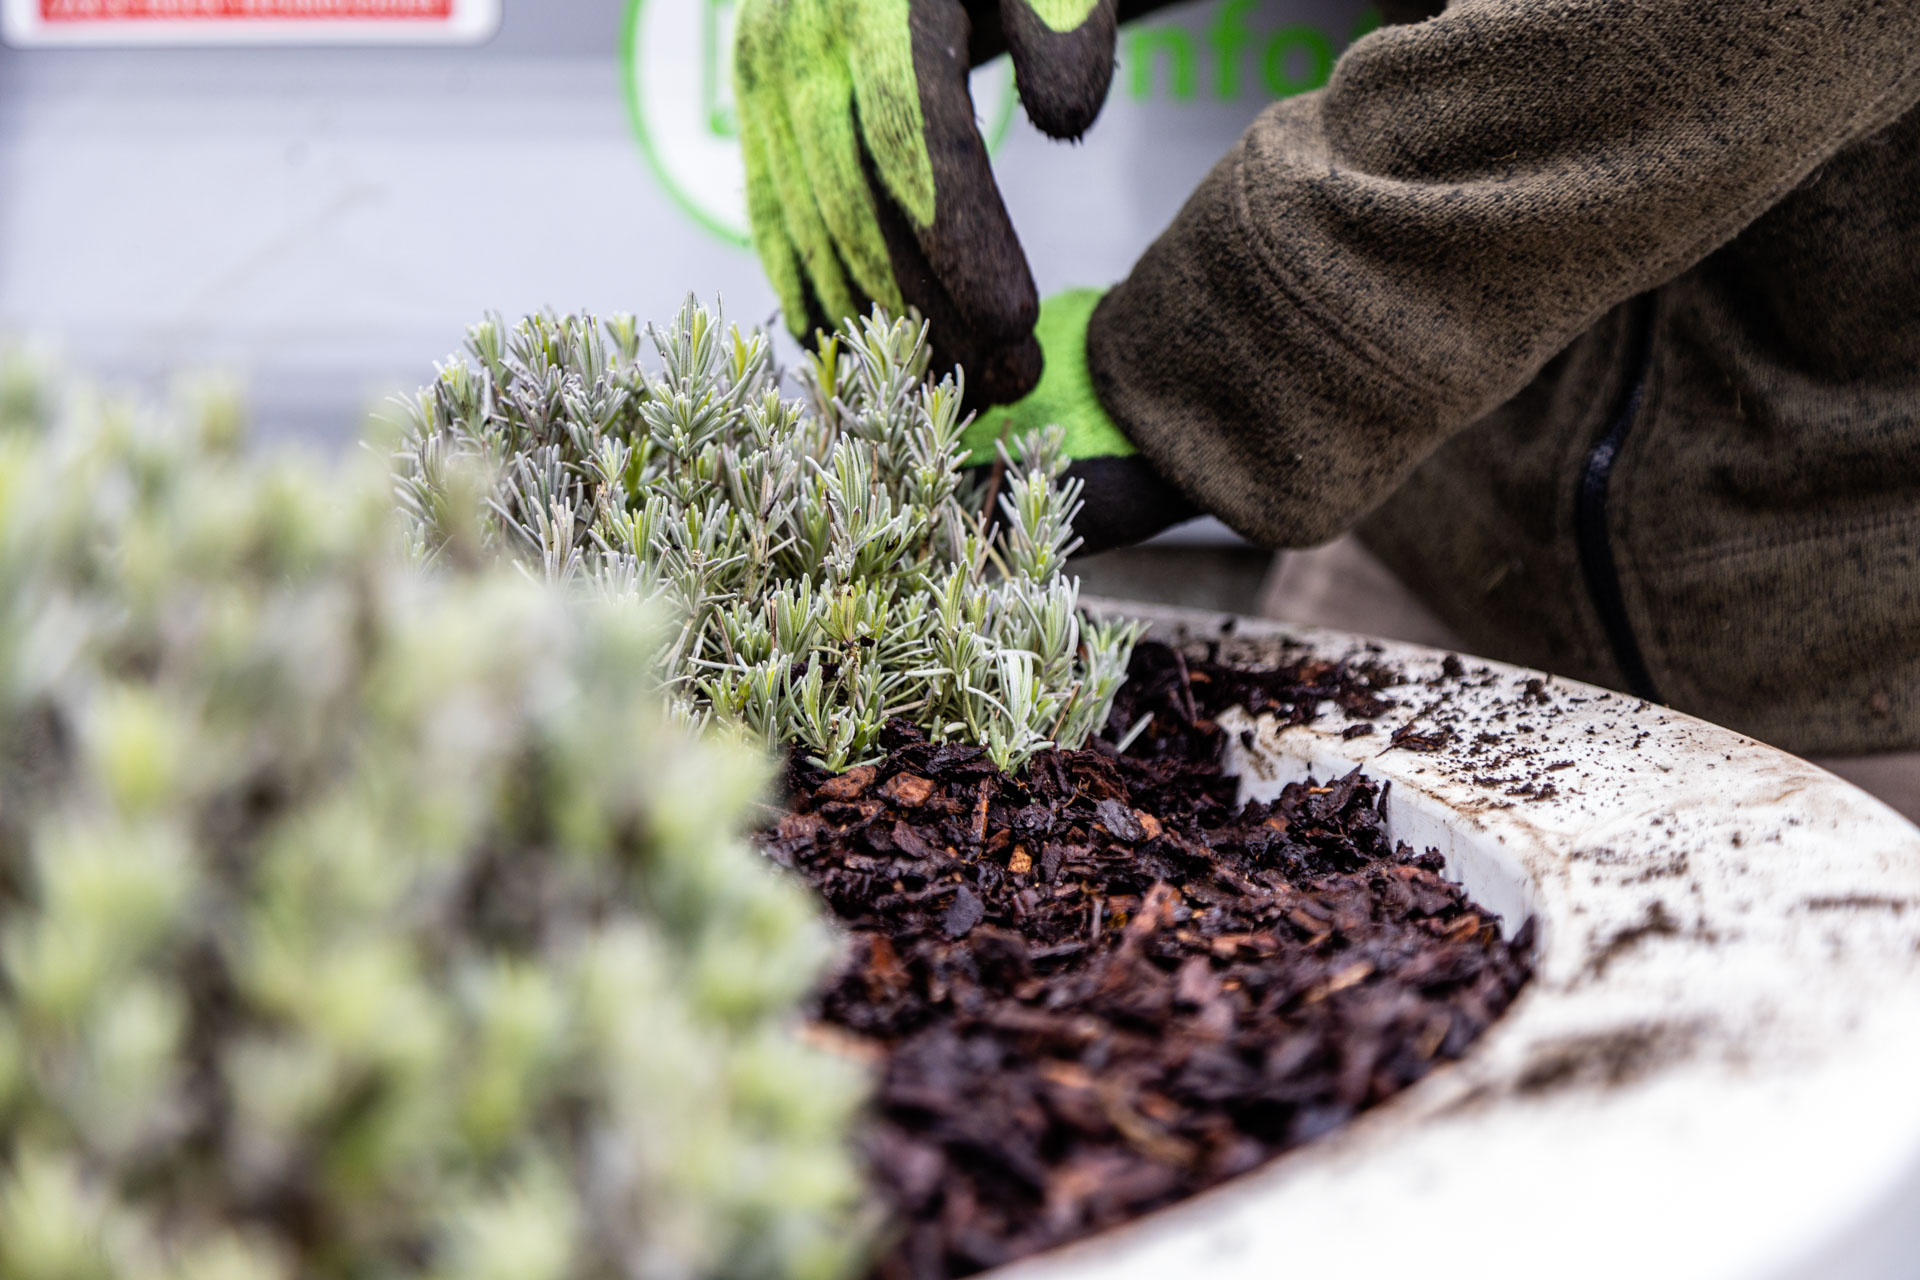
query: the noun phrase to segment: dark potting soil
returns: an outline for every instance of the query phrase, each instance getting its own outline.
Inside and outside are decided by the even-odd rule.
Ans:
[[[1289,787],[1276,802],[1242,805],[1219,764],[1225,737],[1213,718],[1234,704],[1304,722],[1326,701],[1365,717],[1386,709],[1384,674],[1317,662],[1254,673],[1187,659],[1162,645],[1141,644],[1104,739],[1086,750],[1042,752],[1020,777],[997,771],[976,748],[930,744],[905,724],[890,728],[885,761],[835,777],[799,762],[788,768],[789,813],[760,840],[767,854],[814,885],[852,934],[848,961],[820,998],[821,1034],[878,1063],[877,1102],[862,1138],[872,1183],[895,1219],[873,1273],[880,1280],[961,1276],[1102,1230],[1192,1194],[1331,1130],[1458,1055],[1504,1010],[1529,975],[1530,928],[1503,942],[1497,920],[1442,877],[1439,857],[1392,844],[1382,832],[1379,787],[1359,774]],[[1121,756],[1113,746],[1146,716],[1153,717]]]

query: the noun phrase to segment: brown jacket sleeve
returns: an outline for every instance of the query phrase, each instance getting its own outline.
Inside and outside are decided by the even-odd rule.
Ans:
[[[1278,103],[1264,113],[1095,315],[1087,345],[1100,398],[1154,465],[1189,496],[1250,538],[1271,545],[1309,545],[1334,536],[1379,503],[1448,437],[1518,392],[1554,354],[1618,303],[1671,279],[1737,234],[1850,141],[1884,127],[1920,99],[1920,4],[1912,0],[1456,0],[1441,18],[1375,33],[1349,49],[1324,90]]]

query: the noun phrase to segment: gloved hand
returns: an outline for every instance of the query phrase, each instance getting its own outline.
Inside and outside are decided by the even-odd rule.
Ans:
[[[1006,44],[1028,116],[1052,137],[1075,138],[1091,124],[1104,101],[1114,66],[1115,0],[740,0],[734,52],[734,79],[755,245],[797,337],[882,305],[896,312],[915,306],[930,325],[937,368],[964,367],[971,404],[1008,403],[1029,391],[1040,374],[1040,350],[1031,333],[1038,305],[1031,274],[994,181],[969,92],[970,38]]]
[[[1095,393],[1086,358],[1087,326],[1103,291],[1082,289],[1054,295],[1041,306],[1035,333],[1045,357],[1045,370],[1033,392],[1013,404],[981,413],[961,436],[969,450],[968,465],[990,465],[996,458],[995,445],[1054,424],[1064,428],[1063,456],[1072,460],[1064,475],[1081,480],[1083,508],[1073,524],[1084,555],[1139,542],[1202,512],[1154,471],[1111,419]]]

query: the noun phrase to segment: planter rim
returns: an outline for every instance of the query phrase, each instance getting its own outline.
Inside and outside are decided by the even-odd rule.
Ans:
[[[1089,1240],[992,1272],[998,1280],[1152,1280],[1197,1274],[1220,1280],[1281,1275],[1671,1277],[1675,1280],[1860,1280],[1913,1275],[1920,1247],[1920,887],[1920,831],[1885,805],[1821,769],[1742,735],[1634,698],[1505,664],[1367,637],[1214,613],[1087,599],[1090,612],[1147,620],[1151,637],[1178,644],[1219,640],[1229,660],[1373,659],[1406,675],[1372,733],[1344,736],[1356,722],[1330,706],[1308,726],[1251,725],[1229,751],[1245,796],[1266,795],[1309,772],[1323,779],[1357,767],[1390,784],[1386,820],[1395,837],[1438,848],[1484,906],[1535,916],[1540,938],[1535,980],[1467,1055],[1325,1138],[1206,1193]],[[1391,746],[1391,732],[1407,724],[1447,736],[1430,752]]]

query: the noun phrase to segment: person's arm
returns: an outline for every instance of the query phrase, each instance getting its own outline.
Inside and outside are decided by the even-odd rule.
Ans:
[[[1168,230],[1092,316],[1086,347],[1098,398],[1158,472],[1241,533],[1268,545],[1305,546],[1333,537],[1377,504],[1447,438],[1519,391],[1553,355],[1618,303],[1671,279],[1730,239],[1847,143],[1886,125],[1920,100],[1920,5],[1901,0],[1458,0],[1436,20],[1374,33],[1347,51],[1326,89],[1274,105],[1215,169]]]

